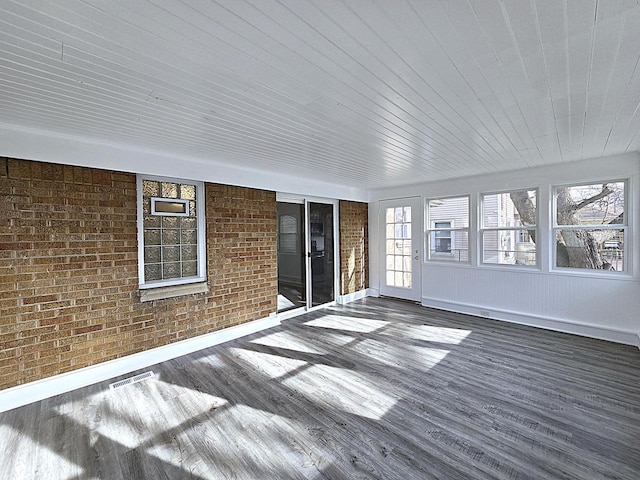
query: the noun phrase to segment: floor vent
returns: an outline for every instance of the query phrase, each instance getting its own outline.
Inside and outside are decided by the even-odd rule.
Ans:
[[[146,372],[142,373],[132,377],[118,381],[109,385],[109,389],[115,389],[139,382],[149,378],[154,377],[154,374],[151,370]]]

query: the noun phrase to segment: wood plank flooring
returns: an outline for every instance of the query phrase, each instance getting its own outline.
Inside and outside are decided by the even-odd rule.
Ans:
[[[637,348],[430,309],[399,301],[369,298],[343,307],[331,307],[286,321],[279,327],[151,367],[157,377],[112,391],[107,386],[118,378],[0,414],[0,479],[399,479],[640,479],[640,352]]]

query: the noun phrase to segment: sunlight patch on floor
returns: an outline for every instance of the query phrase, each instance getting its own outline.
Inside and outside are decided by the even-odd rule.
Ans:
[[[241,359],[252,366],[257,370],[269,377],[271,379],[277,379],[297,370],[307,364],[307,361],[291,359],[283,356],[248,350],[242,348],[230,347],[229,350],[233,355]]]
[[[363,333],[370,333],[388,325],[391,322],[356,317],[339,315],[325,315],[321,317],[304,323],[304,325],[315,327],[327,328],[332,329]]]
[[[299,339],[287,332],[274,332],[250,341],[253,343],[278,348],[314,354],[322,354],[326,353],[315,348],[306,342]]]
[[[47,478],[64,480],[68,480],[86,477],[83,475],[84,469],[61,455],[49,449],[46,444],[42,443],[38,444],[32,439],[6,425],[0,425],[0,436],[4,439],[13,437],[11,452],[4,452],[4,455],[10,455],[10,462],[16,465],[24,465],[25,471],[29,471],[33,478]],[[0,465],[0,477],[3,478],[3,470],[9,469],[9,465]],[[32,452],[38,452],[37,459],[37,463],[31,458]],[[47,429],[46,425],[41,425],[40,429]],[[36,468],[36,471],[31,470],[32,466]]]
[[[209,434],[200,440],[207,444],[208,454],[206,458],[201,457],[196,449],[184,450],[180,448],[180,444],[189,444],[187,436],[199,435],[198,427],[194,426],[195,431],[178,435],[175,440],[175,444],[155,445],[146,450],[149,454],[190,474],[202,479],[225,478],[284,478],[288,469],[288,464],[283,463],[280,455],[273,455],[274,451],[285,452],[294,457],[301,457],[296,462],[308,465],[305,478],[314,478],[317,471],[309,459],[307,453],[312,445],[319,458],[331,458],[333,453],[329,450],[319,446],[316,440],[309,435],[308,426],[292,418],[283,416],[268,410],[241,404],[237,404],[225,409],[215,420],[215,425],[208,425],[206,429]]]
[[[86,399],[77,405],[84,405],[84,408],[74,408],[66,403],[64,410],[67,416],[79,424],[84,425],[91,431],[91,442],[97,441],[102,436],[129,448],[135,448],[162,431],[176,427],[185,421],[226,405],[228,401],[223,398],[162,381],[157,377],[140,383],[126,386],[93,396],[87,405]],[[180,398],[187,396],[191,397],[183,405],[197,405],[197,408],[177,409],[175,405],[182,405]]]
[[[394,325],[382,334],[433,342],[452,344],[459,344],[473,331],[460,329],[425,325],[414,325],[403,323],[394,323]]]
[[[363,339],[351,348],[355,351],[360,353],[365,356],[370,356],[372,351],[379,352],[376,356],[376,361],[383,364],[391,367],[404,368],[418,368],[423,372],[428,370],[437,365],[451,350],[434,348],[425,346],[414,346],[408,344],[398,348],[390,347],[383,340],[375,339]]]
[[[283,384],[300,392],[307,398],[323,408],[337,409],[347,413],[377,420],[381,419],[396,404],[399,399],[376,387],[374,382],[368,380],[365,375],[354,372],[347,369],[323,365],[313,365],[295,375],[284,380]]]
[[[410,345],[405,348],[415,353],[412,358],[414,367],[423,371],[428,370],[439,364],[450,352],[450,350]]]

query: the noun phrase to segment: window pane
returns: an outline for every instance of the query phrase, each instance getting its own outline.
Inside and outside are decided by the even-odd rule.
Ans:
[[[143,197],[160,197],[160,183],[156,181],[148,180],[143,180],[142,185],[143,183]]]
[[[482,260],[484,263],[513,265],[536,265],[536,245],[531,241],[521,241],[531,236],[521,234],[528,231],[508,230],[492,230],[483,232],[483,243]]]
[[[604,229],[557,229],[556,234],[556,266],[560,267],[614,271],[624,271],[624,230]]]
[[[624,211],[625,182],[614,182],[578,186],[558,187],[556,191],[556,225],[593,225],[616,224],[625,224]]]
[[[145,247],[144,251],[144,255],[145,263],[161,263],[161,251],[160,247]]]
[[[386,255],[386,270],[394,270],[395,266],[395,256],[393,255]]]
[[[394,223],[394,208],[387,208],[386,213],[386,223]]]
[[[145,245],[161,245],[161,230],[157,229],[147,229],[144,233],[144,239]]]
[[[152,227],[159,228],[161,225],[161,217],[157,216],[149,215],[144,215],[143,222],[144,229],[145,228],[154,228]]]
[[[395,252],[395,245],[394,247],[395,241],[393,240],[387,240],[387,244],[386,253],[389,254],[394,254]]]
[[[161,264],[146,264],[145,267],[145,281],[156,281],[162,279],[161,268]]]
[[[191,200],[195,200],[195,196],[196,192],[195,185],[181,185],[180,188],[180,198],[185,199]]]
[[[453,223],[456,228],[469,228],[469,197],[459,197],[440,199],[434,199],[429,201],[428,206],[428,212],[429,220],[432,226],[436,222],[444,221]]]
[[[178,261],[174,263],[163,263],[162,268],[163,266],[163,279],[179,278],[181,275],[181,265]]]
[[[536,204],[536,190],[524,190],[522,191],[507,192],[495,194],[484,195],[482,203],[482,222],[483,228],[512,227],[536,225],[537,221]]]
[[[161,197],[168,198],[178,198],[178,189],[179,185],[175,183],[169,182],[161,182]]]
[[[180,261],[180,248],[176,246],[170,246],[166,247],[162,247],[162,262],[176,262]]]
[[[386,238],[394,238],[395,233],[394,230],[394,224],[392,223],[386,225]]]
[[[192,229],[188,230],[182,230],[181,233],[181,243],[184,244],[196,244],[197,242],[197,231]]]
[[[179,244],[179,230],[175,229],[166,229],[162,231],[162,245],[175,245]]]
[[[386,284],[389,286],[395,286],[395,272],[391,270],[386,272]]]
[[[161,222],[162,228],[178,228],[180,225],[179,221],[180,219],[179,217],[169,216],[165,216],[161,217]]]
[[[184,277],[193,276],[197,276],[197,262],[195,261],[190,261],[188,262],[183,262],[182,265],[182,276]]]
[[[469,244],[468,237],[469,235],[467,231],[431,231],[429,238],[429,259],[439,260],[467,262],[469,259]]]
[[[197,228],[197,222],[196,218],[192,218],[182,217],[184,218],[179,218],[181,228],[186,229],[193,229]]]
[[[191,245],[187,246],[183,246],[181,249],[181,259],[183,262],[186,261],[195,261],[197,258],[197,247],[194,245]]]
[[[411,221],[411,207],[404,207],[404,222],[410,223]]]

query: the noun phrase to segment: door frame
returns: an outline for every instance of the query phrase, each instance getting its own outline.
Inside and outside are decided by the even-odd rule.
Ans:
[[[379,291],[380,295],[418,302],[422,301],[422,267],[424,255],[424,210],[422,196],[404,198],[380,200],[378,212],[379,250]],[[411,236],[412,248],[411,252],[412,266],[412,289],[402,287],[386,286],[386,209],[400,206],[410,206],[412,210],[411,217]]]
[[[339,200],[326,198],[291,194],[276,192],[276,202],[295,203],[304,205],[305,238],[304,239],[304,261],[306,273],[306,305],[304,306],[278,313],[281,318],[287,318],[296,316],[303,312],[307,312],[319,309],[329,305],[336,305],[339,294],[340,264],[339,223]],[[316,203],[329,204],[333,206],[333,226],[334,254],[333,263],[334,273],[333,280],[334,299],[330,302],[320,305],[312,306],[311,263],[311,243],[310,220],[309,203]]]

